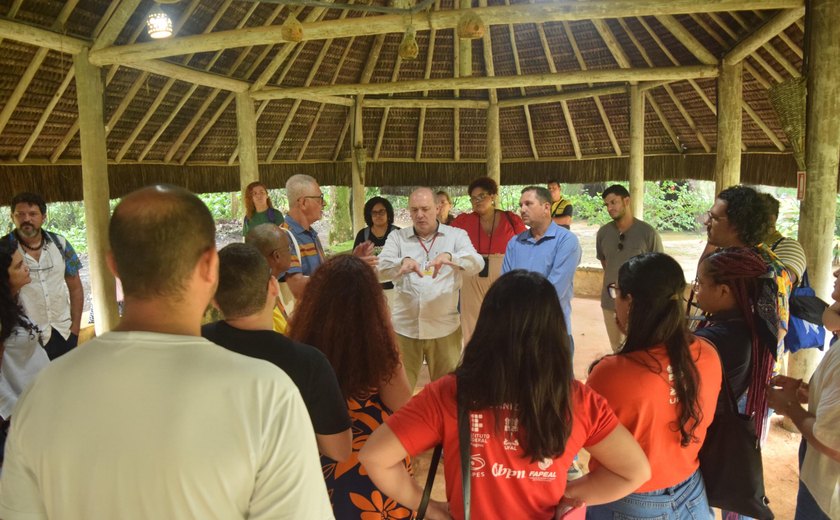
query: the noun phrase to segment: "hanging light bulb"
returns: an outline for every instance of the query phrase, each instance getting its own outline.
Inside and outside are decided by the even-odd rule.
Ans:
[[[398,54],[402,59],[409,60],[417,58],[419,51],[419,47],[415,37],[416,33],[414,26],[408,26],[398,49]]]
[[[158,39],[170,37],[173,32],[173,26],[172,21],[166,13],[157,2],[156,2],[147,17],[146,23],[149,36],[154,39]]]

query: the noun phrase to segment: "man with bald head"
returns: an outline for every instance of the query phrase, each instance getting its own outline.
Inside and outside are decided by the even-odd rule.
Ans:
[[[391,232],[379,257],[379,272],[381,281],[394,281],[395,296],[392,308],[393,325],[401,348],[403,364],[411,386],[415,386],[424,357],[427,361],[432,381],[454,370],[460,357],[462,343],[458,303],[462,277],[476,275],[484,267],[484,261],[474,248],[466,232],[438,222],[435,195],[431,188],[416,188],[409,197],[409,209],[413,226]]]
[[[291,264],[292,258],[288,236],[286,231],[271,223],[258,225],[249,231],[245,238],[245,243],[255,246],[267,260],[272,276],[277,278],[288,270]],[[288,326],[288,313],[279,293],[273,310],[273,330],[278,333],[285,334]]]
[[[321,472],[317,449],[309,418],[298,390],[286,374],[272,364],[233,353],[200,337],[200,320],[217,287],[219,260],[215,245],[215,226],[209,211],[196,196],[180,188],[154,185],[127,195],[115,209],[109,228],[111,250],[106,258],[110,270],[122,281],[125,297],[124,316],[116,329],[88,342],[47,367],[19,401],[9,435],[0,486],[0,515],[4,518],[231,518],[333,518]]]

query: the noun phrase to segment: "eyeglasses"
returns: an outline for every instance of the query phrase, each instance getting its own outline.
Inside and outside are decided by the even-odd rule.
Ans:
[[[371,211],[371,215],[374,216],[382,216],[387,215],[387,211],[386,209],[382,209],[380,210],[375,210]]]
[[[475,196],[471,196],[470,199],[471,203],[475,204],[483,202],[486,199],[490,196],[488,193],[483,193]]]
[[[46,249],[49,243],[45,243],[43,252],[47,254],[42,254],[40,258],[42,260],[39,262],[35,261],[29,258],[26,259],[26,263],[29,267],[30,272],[33,273],[46,272],[51,270],[54,266],[52,255],[47,252]],[[40,264],[43,262],[43,265]]]
[[[716,222],[729,218],[726,216],[718,216],[714,215],[711,211],[707,211],[706,214],[707,220],[711,222]]]
[[[319,199],[322,206],[326,205],[324,196],[325,195],[321,194],[320,195],[312,196],[306,196],[300,197],[303,199]]]
[[[620,232],[619,237],[619,242],[617,246],[618,251],[622,251],[624,248],[624,244],[625,234]]]
[[[618,290],[616,283],[611,283],[607,285],[607,291],[610,298],[615,299],[617,298]]]
[[[16,218],[20,220],[24,219],[27,217],[34,219],[42,215],[40,211],[36,211],[32,211],[24,212],[22,211],[14,212],[13,215]]]

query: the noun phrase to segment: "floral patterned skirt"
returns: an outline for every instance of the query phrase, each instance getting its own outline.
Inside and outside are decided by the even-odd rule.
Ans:
[[[347,402],[352,422],[352,454],[346,461],[338,462],[325,456],[321,457],[322,469],[336,520],[365,520],[408,519],[413,515],[411,510],[381,493],[369,478],[365,469],[359,462],[358,453],[373,432],[392,413],[381,400],[378,394],[374,394],[364,399],[349,398]],[[408,470],[412,472],[410,460],[407,456],[405,463]]]

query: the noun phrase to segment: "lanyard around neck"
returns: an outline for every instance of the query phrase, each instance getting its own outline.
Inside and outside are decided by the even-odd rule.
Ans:
[[[430,261],[430,253],[433,248],[438,235],[438,229],[436,228],[431,244],[428,248],[425,246],[424,241],[417,232],[416,228],[413,230],[418,241],[425,253],[426,261]]]

